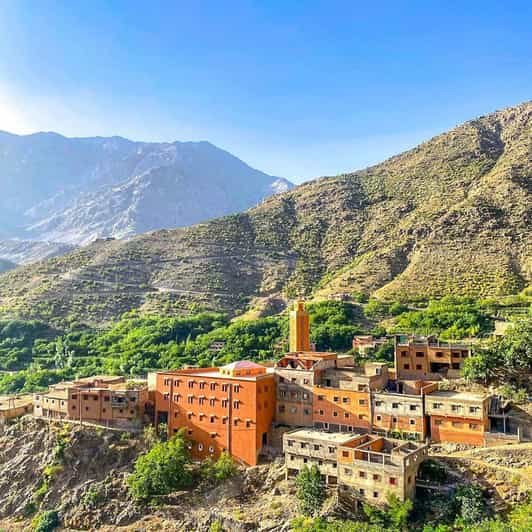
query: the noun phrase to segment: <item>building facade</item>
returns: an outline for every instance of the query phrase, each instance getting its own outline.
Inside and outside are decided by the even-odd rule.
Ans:
[[[395,338],[395,361],[396,379],[401,380],[411,380],[416,379],[435,380],[458,378],[465,359],[470,355],[470,346],[463,344],[442,343],[431,337],[402,336],[398,334]]]
[[[47,392],[33,394],[34,416],[49,419],[83,421],[119,428],[140,428],[145,422],[144,416],[146,407],[149,401],[147,384],[141,383],[127,383],[124,377],[106,376],[97,376],[88,378],[64,382],[50,386]]]
[[[490,396],[463,392],[447,391],[436,391],[426,396],[426,412],[430,419],[430,437],[433,442],[452,442],[473,445],[483,445],[485,441],[485,435],[489,428],[489,412]]]
[[[326,484],[337,488],[339,497],[353,499],[355,501],[381,505],[385,504],[389,493],[394,493],[401,501],[414,498],[417,472],[421,464],[428,454],[428,444],[411,442],[370,435],[357,435],[327,432],[315,429],[298,429],[285,434],[283,438],[283,450],[287,467],[287,477],[294,477],[305,467],[317,466]]]
[[[263,366],[252,362],[242,361],[219,368],[191,369],[156,373],[150,380],[155,383],[155,410],[157,423],[167,423],[170,436],[183,429],[193,456],[200,459],[209,457],[215,459],[224,451],[247,465],[256,465],[262,450],[269,444],[271,427],[275,409],[275,379],[273,373]]]
[[[33,410],[33,399],[31,395],[14,395],[9,396],[0,396],[0,427],[12,420],[32,412]]]

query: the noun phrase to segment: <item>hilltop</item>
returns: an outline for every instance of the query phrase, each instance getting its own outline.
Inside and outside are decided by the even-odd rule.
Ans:
[[[114,319],[130,308],[171,314],[201,307],[241,312],[256,305],[276,308],[282,298],[299,294],[322,296],[340,291],[362,293],[392,300],[414,301],[448,294],[497,297],[520,292],[530,285],[532,274],[530,225],[532,221],[530,135],[532,128],[532,101],[465,123],[381,164],[350,174],[318,179],[267,199],[254,209],[186,228],[145,233],[127,241],[101,240],[64,256],[14,270],[2,276],[0,286],[0,305],[6,315],[98,323]]]

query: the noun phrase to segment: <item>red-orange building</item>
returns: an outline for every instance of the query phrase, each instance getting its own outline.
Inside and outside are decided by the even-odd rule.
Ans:
[[[175,434],[180,428],[185,428],[192,455],[197,458],[218,457],[224,450],[236,459],[248,465],[256,465],[261,451],[270,442],[270,432],[275,410],[275,382],[273,373],[268,371],[266,367],[252,362],[239,361],[220,368],[188,369],[156,373],[151,379],[155,387],[155,401],[156,423],[168,423],[169,435]]]

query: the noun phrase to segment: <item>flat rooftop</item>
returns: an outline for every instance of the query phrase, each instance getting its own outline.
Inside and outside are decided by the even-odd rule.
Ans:
[[[12,396],[5,395],[7,396],[0,396],[0,411],[8,410],[14,408],[18,408],[30,405],[32,404],[32,395],[20,395]]]
[[[427,395],[428,398],[438,397],[444,399],[469,400],[477,400],[477,401],[485,399],[489,394],[481,394],[470,392],[457,391],[447,390],[438,390],[440,391],[435,391]]]
[[[178,370],[170,371],[165,371],[155,372],[163,375],[174,376],[199,377],[214,379],[243,381],[253,381],[260,380],[274,373],[274,368],[269,367],[265,367],[266,373],[248,376],[244,375],[237,375],[233,376],[231,375],[221,374],[218,369],[214,370],[204,369],[199,368],[193,370],[189,369],[182,371]]]
[[[348,442],[359,435],[355,433],[342,433],[328,432],[316,429],[312,429],[298,429],[297,430],[285,433],[288,436],[305,439],[318,440],[333,443],[342,444]]]

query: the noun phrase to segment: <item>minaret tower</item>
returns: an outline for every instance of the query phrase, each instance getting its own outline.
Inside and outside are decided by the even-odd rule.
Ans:
[[[310,351],[310,337],[309,316],[305,309],[304,303],[301,299],[295,302],[294,309],[290,311],[289,322],[289,348],[290,352],[306,352]]]

